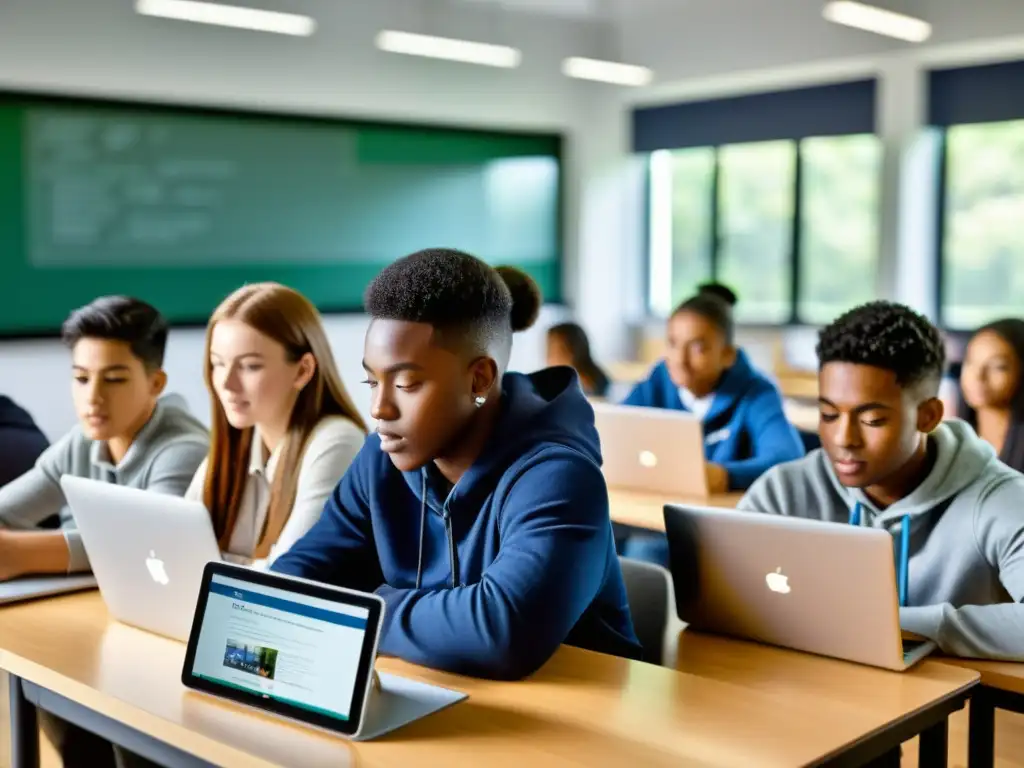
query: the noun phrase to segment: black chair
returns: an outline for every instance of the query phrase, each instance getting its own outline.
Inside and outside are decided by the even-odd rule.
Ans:
[[[671,576],[667,570],[657,565],[621,557],[620,563],[635,632],[643,649],[645,661],[660,665],[665,661],[665,640],[670,618]]]

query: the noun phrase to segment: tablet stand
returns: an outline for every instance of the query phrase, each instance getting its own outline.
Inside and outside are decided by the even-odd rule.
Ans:
[[[356,739],[361,741],[376,738],[443,709],[468,697],[467,694],[385,673],[375,673],[380,683],[373,682],[368,686],[365,722]]]

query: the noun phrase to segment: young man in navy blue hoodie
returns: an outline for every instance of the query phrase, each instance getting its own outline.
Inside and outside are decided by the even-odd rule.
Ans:
[[[429,249],[401,259],[381,272],[367,291],[365,304],[373,319],[366,335],[363,361],[378,427],[333,493],[319,522],[272,566],[274,571],[379,594],[387,602],[380,651],[418,664],[479,677],[517,679],[536,671],[563,643],[631,658],[640,658],[612,536],[607,496],[593,414],[571,370],[552,369],[529,376],[507,372],[513,332],[530,327],[537,316],[541,299],[533,282],[517,270],[496,270],[466,253]]]

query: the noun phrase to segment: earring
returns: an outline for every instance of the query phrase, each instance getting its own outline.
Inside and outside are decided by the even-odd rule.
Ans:
[[[474,403],[477,408],[481,408],[485,404],[487,399],[486,396],[480,395],[474,398]]]

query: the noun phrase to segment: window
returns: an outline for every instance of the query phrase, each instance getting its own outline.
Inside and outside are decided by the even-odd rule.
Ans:
[[[660,315],[668,315],[678,303],[695,292],[700,283],[708,280],[712,272],[711,257],[712,252],[713,198],[709,192],[714,186],[715,154],[714,148],[696,148],[676,151],[658,151],[652,154],[650,162],[651,186],[650,237],[651,264],[650,281],[650,303],[652,311]]]
[[[718,231],[719,246],[717,279],[734,289],[740,298],[735,314],[739,321],[781,323],[789,321],[792,315],[790,299],[793,262],[792,222],[794,210],[793,192],[796,168],[796,142],[782,141],[732,145],[721,148],[719,155],[720,170]]]
[[[801,247],[798,315],[803,322],[820,325],[830,322],[849,308],[868,301],[874,297],[878,266],[879,218],[882,155],[880,143],[872,134],[807,139],[801,142],[802,167],[801,206]]]
[[[1021,223],[1024,212],[1024,120],[993,123],[953,126],[947,132],[947,161],[942,264],[942,310],[944,325],[952,328],[969,330],[1001,316],[1018,316],[1024,291],[1024,228]]]
[[[793,321],[822,324],[874,295],[878,253],[881,158],[881,144],[873,134],[852,135],[657,151],[650,155],[649,301],[651,312],[663,316],[695,291],[697,284],[714,278],[733,288],[740,298],[735,313],[740,322],[778,324]]]

